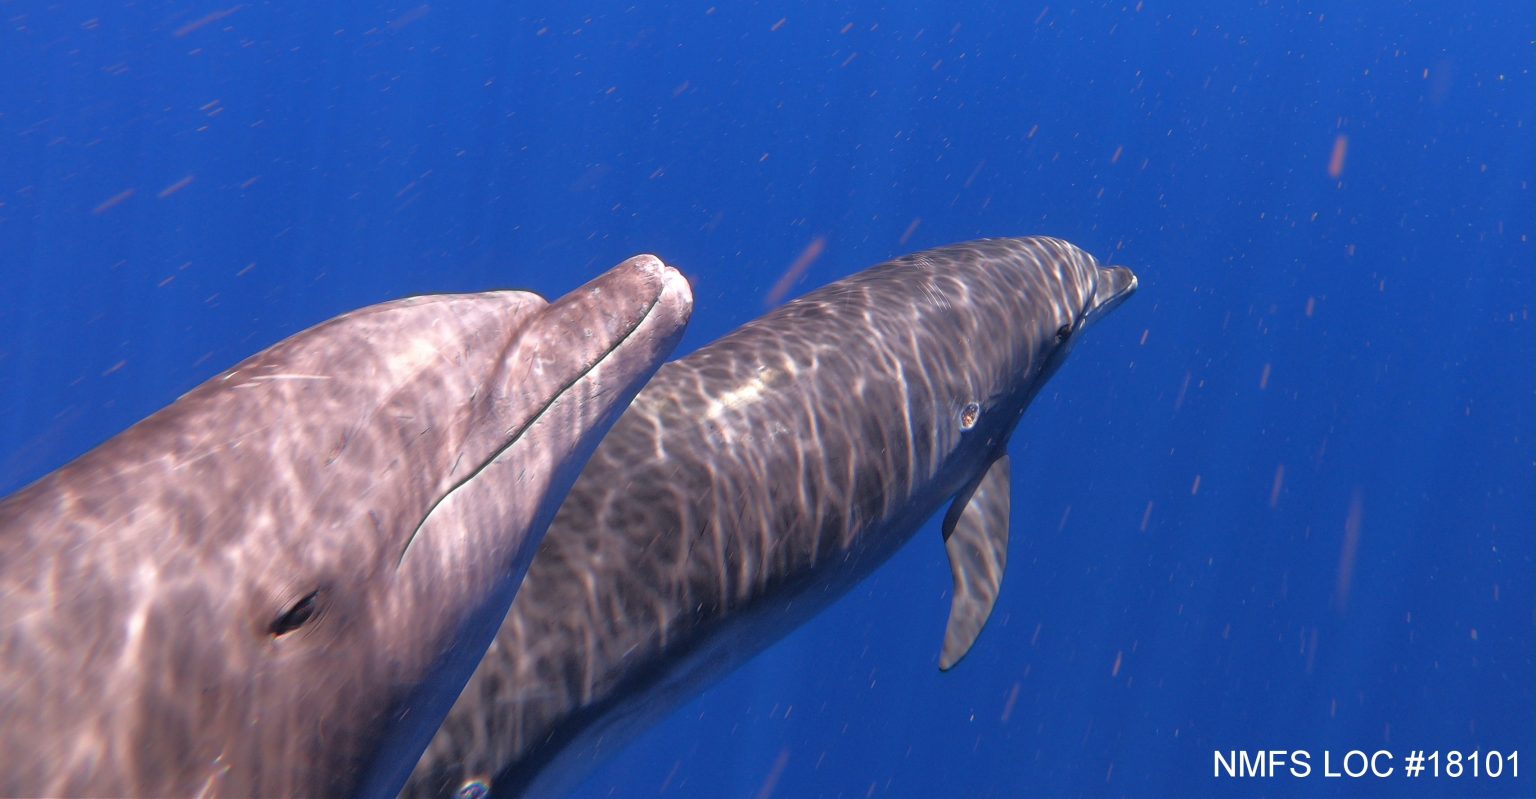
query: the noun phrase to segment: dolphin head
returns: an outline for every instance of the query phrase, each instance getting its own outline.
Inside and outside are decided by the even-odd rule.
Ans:
[[[916,476],[885,477],[889,484],[922,487],[904,509],[906,518],[920,520],[946,501],[950,503],[941,527],[954,581],[951,610],[938,666],[947,671],[965,656],[991,613],[1006,565],[1010,502],[1008,443],[1027,406],[1060,367],[1085,330],[1136,291],[1136,276],[1124,267],[1103,267],[1089,254],[1067,242],[1043,237],[976,240],[911,255],[873,269],[851,280],[915,298],[900,330],[887,327],[883,338],[897,354],[874,360],[897,364],[900,402],[885,415],[903,419],[904,436],[896,436],[896,457],[885,461],[898,463],[905,452]],[[905,536],[888,534],[881,539],[890,552]],[[872,424],[869,449],[876,449],[882,427]],[[899,307],[888,294],[881,306]],[[858,309],[867,320],[875,317],[868,308]]]
[[[954,340],[936,350],[943,358],[927,371],[940,377],[939,394],[950,398],[952,416],[963,436],[949,439],[958,458],[971,462],[997,456],[1032,398],[1062,364],[1084,331],[1136,291],[1137,277],[1126,267],[1101,267],[1092,255],[1065,241],[1044,237],[984,239],[912,256],[939,265],[933,280],[942,281],[936,294],[948,298],[941,306],[948,320],[940,325]],[[945,365],[964,364],[964,369]]]
[[[382,743],[366,773],[362,794],[395,795],[494,637],[543,534],[598,443],[680,338],[692,307],[691,293],[681,274],[649,255],[632,258],[593,282],[541,310],[535,325],[522,328],[507,360],[502,395],[477,397],[467,427],[481,457],[459,468],[399,552],[394,583],[371,616],[374,637],[429,657],[431,676],[394,708],[388,739]],[[456,633],[448,644],[422,645],[445,632],[443,607],[459,611]]]
[[[680,338],[693,306],[686,280],[652,256],[636,256],[553,304],[522,291],[420,297],[374,306],[323,323],[259,353],[0,505],[0,684],[0,794],[231,795],[341,795],[371,784],[397,752],[408,771],[491,638],[556,507],[600,438]]]
[[[1062,301],[1052,304],[1056,311],[1054,321],[1061,323],[1054,337],[1058,341],[1050,356],[1053,371],[1086,329],[1121,304],[1136,291],[1139,284],[1135,275],[1129,268],[1118,266],[1100,266],[1092,255],[1069,243],[1054,239],[1035,239],[1055,253],[1046,272],[1055,274],[1059,282],[1054,295]]]
[[[408,344],[389,357],[419,358],[411,389],[397,390],[356,438],[376,433],[383,440],[355,461],[355,467],[376,477],[360,494],[348,491],[321,501],[339,503],[338,541],[319,529],[282,564],[251,575],[251,616],[264,666],[258,683],[273,695],[262,704],[296,708],[313,726],[298,733],[286,723],[264,732],[285,739],[268,743],[301,763],[312,760],[316,738],[355,739],[358,750],[291,785],[300,791],[361,785],[366,793],[397,790],[489,644],[556,509],[600,439],[678,341],[691,312],[691,294],[682,276],[652,256],[637,256],[550,305],[513,291],[478,296],[452,317],[471,320],[471,332],[455,346]],[[366,764],[361,774],[345,773],[361,756]]]

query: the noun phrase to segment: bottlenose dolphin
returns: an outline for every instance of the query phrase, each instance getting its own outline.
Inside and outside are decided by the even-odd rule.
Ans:
[[[681,336],[693,303],[685,280],[652,256],[637,256],[553,304],[525,292],[424,296],[365,308],[299,333],[206,382],[162,410],[0,503],[0,796],[339,796],[357,790],[396,792],[488,644],[553,513],[599,439]]]
[[[490,650],[406,785],[408,796],[559,795],[640,730],[817,613],[881,564],[948,500],[942,528],[955,586],[939,667],[949,669],[969,650],[991,611],[1005,564],[1009,508],[1008,441],[1022,412],[1089,326],[1136,290],[1136,277],[1125,267],[1100,268],[1093,257],[1066,242],[1047,238],[978,240],[903,257],[822,288],[659,370],[605,439],[560,509]]]

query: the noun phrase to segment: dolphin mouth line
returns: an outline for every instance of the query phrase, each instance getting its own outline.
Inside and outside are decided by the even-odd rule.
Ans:
[[[411,547],[435,511],[454,494],[472,482],[507,451],[519,442],[524,434],[545,415],[558,401],[610,359],[613,355],[653,318],[667,291],[667,287],[664,282],[662,286],[653,296],[636,322],[586,367],[574,376],[548,399],[525,423],[510,434],[504,443],[487,456],[484,461],[445,491],[427,510],[403,546],[396,564],[397,571],[403,564]]]
[[[1128,278],[1124,284],[1117,287],[1113,293],[1102,301],[1095,302],[1085,317],[1083,327],[1086,327],[1117,308],[1138,291],[1139,281],[1136,275],[1124,267],[1107,267],[1107,269],[1124,270],[1128,273]]]

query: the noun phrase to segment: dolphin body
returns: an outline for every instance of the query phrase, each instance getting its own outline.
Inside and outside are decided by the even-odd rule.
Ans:
[[[0,796],[340,796],[358,790],[396,792],[491,639],[554,512],[599,439],[681,336],[693,304],[686,280],[652,256],[637,256],[553,304],[524,291],[425,296],[364,308],[299,333],[205,383],[169,406],[0,503]]]
[[[561,507],[490,650],[407,783],[406,796],[556,796],[573,788],[598,761],[716,678],[734,669],[820,611],[886,560],[948,501],[942,528],[955,585],[940,667],[948,670],[968,651],[992,609],[1005,563],[1009,509],[1008,440],[1022,413],[1086,328],[1136,290],[1136,277],[1124,267],[1100,268],[1092,256],[1065,242],[1047,238],[978,240],[903,257],[822,288],[659,370],[600,447]]]

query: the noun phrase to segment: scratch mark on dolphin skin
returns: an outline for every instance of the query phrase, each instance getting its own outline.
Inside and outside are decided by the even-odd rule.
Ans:
[[[333,379],[332,376],[326,375],[296,374],[274,374],[270,375],[262,375],[250,377],[247,384],[268,381],[301,380],[314,380],[327,381]],[[247,387],[242,385],[235,388]]]

